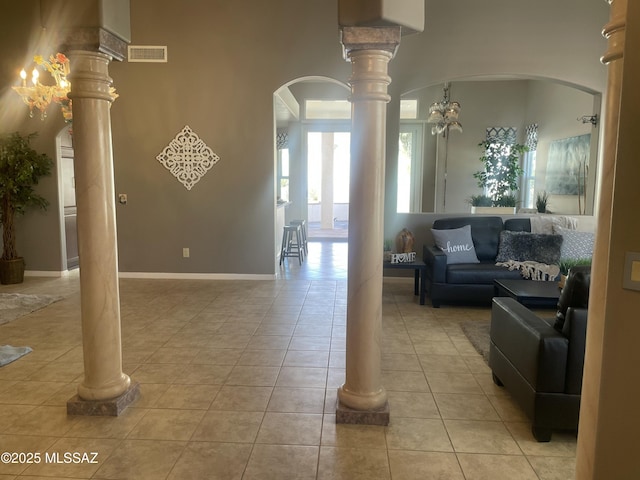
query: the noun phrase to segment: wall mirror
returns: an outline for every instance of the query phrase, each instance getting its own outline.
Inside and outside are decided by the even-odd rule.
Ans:
[[[450,101],[457,101],[461,106],[458,118],[463,132],[452,130],[443,134],[431,134],[432,125],[426,122],[431,104],[443,100],[445,84],[431,85],[402,95],[402,104],[415,106],[414,111],[401,109],[398,169],[398,212],[470,213],[470,196],[483,194],[472,174],[484,167],[479,159],[483,152],[478,144],[487,138],[487,129],[496,128],[515,129],[517,143],[527,143],[527,130],[536,129],[537,142],[522,163],[526,170],[520,181],[517,210],[536,207],[535,201],[538,193],[549,193],[548,210],[553,213],[593,215],[598,153],[599,118],[593,117],[594,123],[589,122],[593,116],[600,114],[601,94],[545,79],[485,78],[447,82]]]

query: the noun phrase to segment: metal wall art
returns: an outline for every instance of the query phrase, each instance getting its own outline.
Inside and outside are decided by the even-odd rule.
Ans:
[[[165,166],[178,181],[182,183],[187,190],[191,190],[194,185],[220,160],[219,156],[212,151],[196,133],[191,130],[189,126],[185,126],[167,146],[163,150],[156,158],[161,164]]]

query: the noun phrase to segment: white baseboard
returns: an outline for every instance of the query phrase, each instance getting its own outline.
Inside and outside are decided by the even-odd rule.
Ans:
[[[119,272],[119,278],[144,279],[165,279],[188,280],[276,280],[276,274],[227,274],[205,273],[181,273],[159,272]]]
[[[66,276],[70,273],[68,270],[62,271],[37,271],[25,270],[24,275],[30,277],[61,277]]]
[[[166,279],[205,280],[276,280],[276,274],[232,274],[198,273],[142,272],[119,272],[119,278],[148,279]],[[34,277],[49,277],[56,278],[70,276],[70,270],[58,271],[35,271],[25,270],[25,276]]]

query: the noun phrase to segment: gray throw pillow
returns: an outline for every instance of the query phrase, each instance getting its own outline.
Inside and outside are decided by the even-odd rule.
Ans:
[[[555,226],[554,229],[554,233],[562,235],[563,239],[561,250],[561,260],[570,260],[587,259],[593,257],[594,239],[594,233],[567,229]]]
[[[506,230],[501,232],[498,252],[496,263],[512,261],[533,261],[549,265],[555,265],[559,264],[562,243],[563,239],[562,235],[546,234],[538,234],[526,232],[515,232]]]
[[[447,255],[447,264],[472,263],[479,263],[475,250],[471,235],[471,226],[467,225],[456,229],[447,229],[441,230],[431,229],[436,245],[440,249]]]

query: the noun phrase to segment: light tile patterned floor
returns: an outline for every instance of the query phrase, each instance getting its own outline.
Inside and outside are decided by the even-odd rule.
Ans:
[[[465,480],[573,479],[576,435],[555,434],[549,444],[536,443],[525,417],[504,391],[493,385],[489,369],[459,328],[459,321],[488,317],[489,309],[420,306],[412,293],[412,279],[384,281],[383,376],[391,407],[390,427],[335,425],[336,388],[343,382],[345,355],[346,279],[346,243],[311,243],[309,259],[303,265],[285,264],[277,281],[121,280],[124,371],[142,384],[142,398],[118,418],[68,417],[64,408],[83,375],[77,275],[58,279],[28,278],[21,286],[1,286],[0,292],[51,293],[66,295],[64,300],[0,327],[0,344],[30,345],[35,351],[0,370],[0,452],[70,452],[98,452],[98,464],[0,464],[0,480],[19,478],[167,479],[324,479]]]

